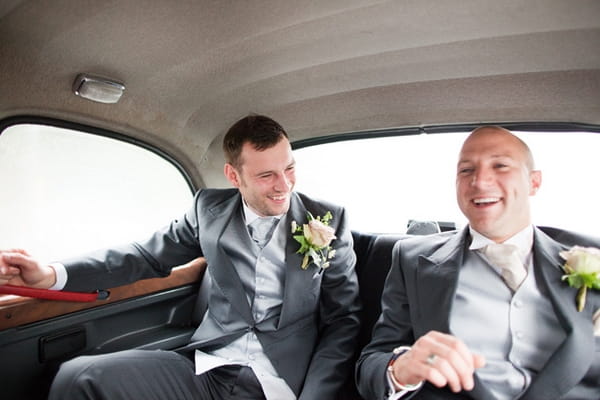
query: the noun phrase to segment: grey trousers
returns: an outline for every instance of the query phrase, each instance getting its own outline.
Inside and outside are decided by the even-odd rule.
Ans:
[[[261,386],[250,367],[232,366],[220,367],[200,375],[195,375],[194,363],[186,357],[172,351],[148,350],[128,350],[104,355],[78,357],[62,364],[51,386],[49,400],[154,400],[186,400],[211,399],[220,400],[235,399],[246,400],[265,399]]]

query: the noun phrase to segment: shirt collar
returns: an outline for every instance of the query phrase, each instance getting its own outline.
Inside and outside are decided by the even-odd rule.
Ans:
[[[512,244],[518,247],[520,252],[523,257],[526,257],[531,251],[533,243],[533,225],[528,225],[528,226],[502,243]],[[469,250],[478,250],[485,246],[495,242],[476,231],[469,225],[469,229],[472,239]]]
[[[243,204],[243,208],[245,220],[245,224],[248,226],[249,225],[255,220],[259,218],[261,218],[261,216],[259,215],[248,206],[244,198],[242,202]],[[273,217],[277,219],[278,221],[283,215],[284,214]]]

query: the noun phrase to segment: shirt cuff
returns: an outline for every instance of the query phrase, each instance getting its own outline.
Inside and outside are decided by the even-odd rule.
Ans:
[[[65,287],[67,280],[67,273],[66,269],[64,265],[60,263],[51,263],[50,266],[51,267],[55,270],[56,280],[55,284],[51,287],[50,286],[49,290],[61,290]]]
[[[413,385],[403,385],[397,382],[393,375],[393,370],[392,366],[396,359],[401,355],[410,350],[410,346],[401,346],[394,349],[392,358],[390,360],[386,369],[386,378],[388,386],[388,396],[387,400],[395,400],[399,399],[408,393],[414,391],[418,389],[423,385],[423,381]]]
[[[396,400],[401,398],[408,393],[413,391],[417,389],[418,388],[412,389],[405,389],[397,391],[395,390],[397,390],[394,384],[390,375],[392,372],[388,370],[386,370],[386,377],[388,385],[388,396],[387,400]]]

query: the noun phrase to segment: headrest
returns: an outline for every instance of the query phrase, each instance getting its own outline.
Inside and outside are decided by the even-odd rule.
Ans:
[[[426,235],[433,234],[441,232],[439,224],[435,221],[423,221],[409,220],[407,229],[406,233],[413,235]]]

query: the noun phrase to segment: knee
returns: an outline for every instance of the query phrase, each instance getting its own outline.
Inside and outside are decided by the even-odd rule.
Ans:
[[[81,356],[65,362],[61,364],[51,386],[48,400],[68,399],[72,399],[91,398],[80,395],[89,392],[93,381],[89,379],[90,373],[94,363],[92,356]]]

